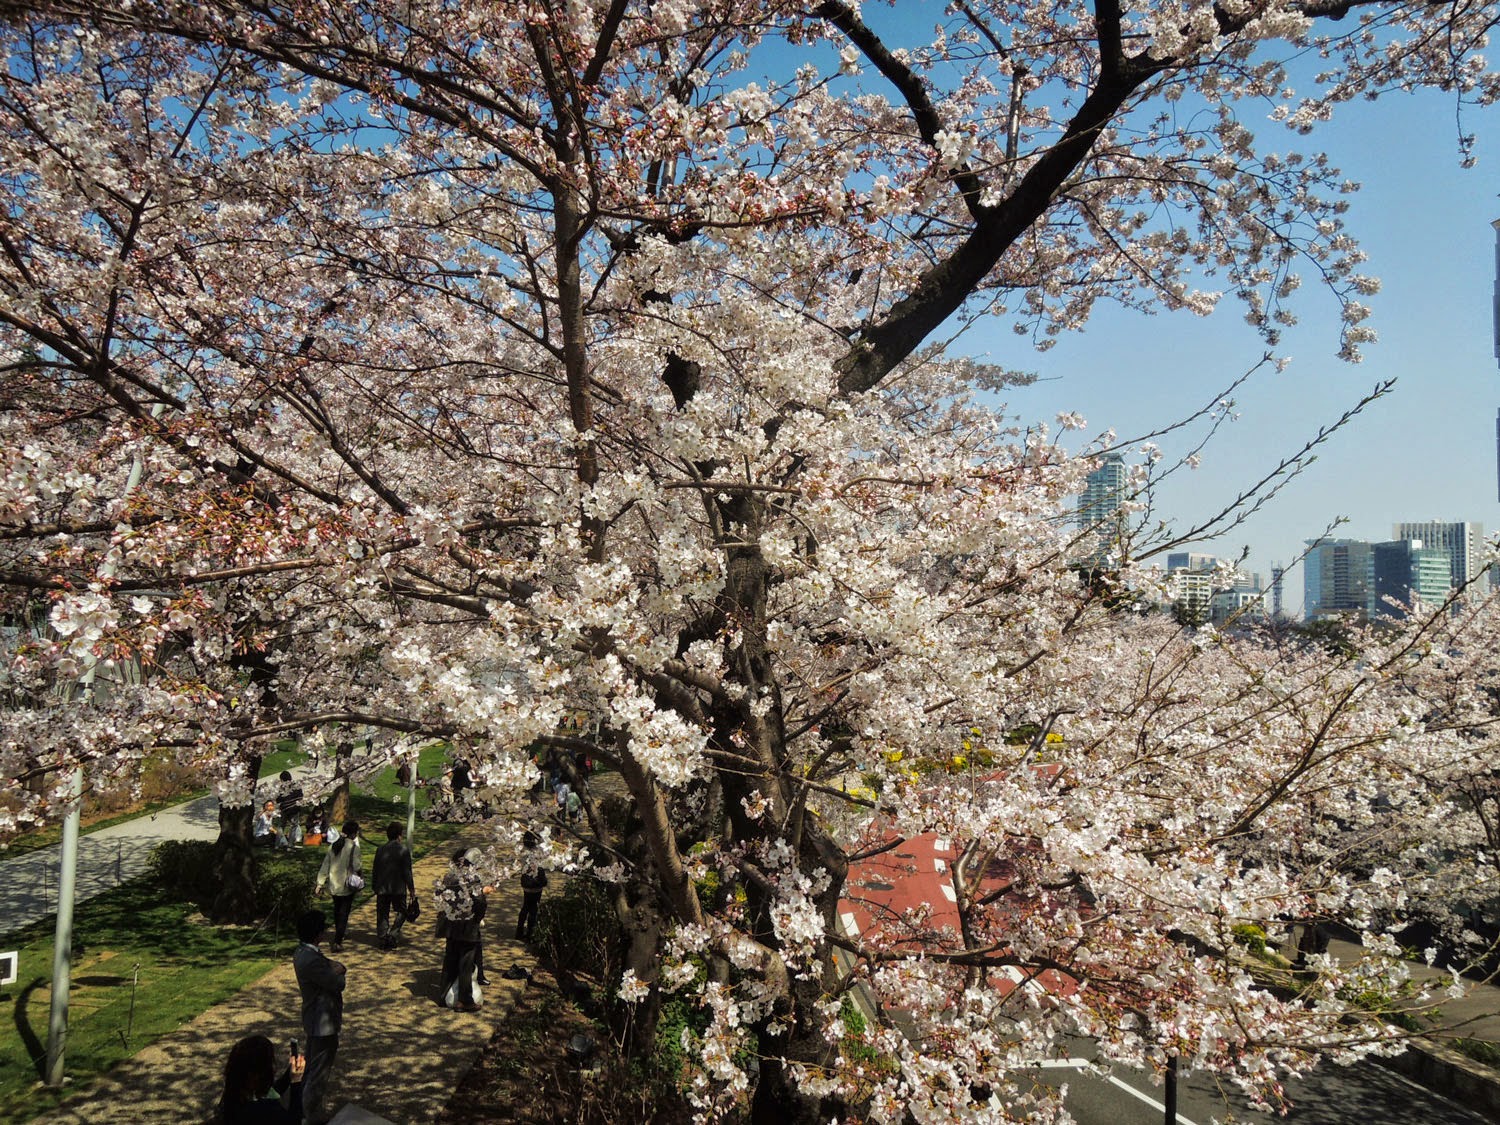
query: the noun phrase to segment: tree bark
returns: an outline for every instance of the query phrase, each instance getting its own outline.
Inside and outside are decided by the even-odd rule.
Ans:
[[[219,813],[220,832],[216,842],[216,866],[219,873],[220,887],[209,910],[214,921],[224,923],[244,923],[257,920],[252,829],[256,810],[253,802],[242,806],[220,806]],[[252,776],[258,777],[262,760],[260,755],[253,755],[247,764]]]

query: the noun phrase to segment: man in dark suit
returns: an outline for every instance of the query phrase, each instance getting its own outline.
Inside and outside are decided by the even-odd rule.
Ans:
[[[299,917],[297,927],[300,943],[293,955],[294,968],[302,999],[302,1021],[306,1042],[306,1067],[303,1085],[303,1114],[308,1125],[318,1125],[328,1120],[322,1104],[338,1047],[346,976],[346,965],[326,957],[318,946],[327,929],[326,915],[316,908]]]
[[[372,882],[377,898],[377,937],[382,949],[395,949],[400,931],[405,921],[407,902],[416,897],[413,874],[411,853],[404,840],[404,829],[399,823],[393,822],[387,826],[388,841],[377,849],[374,859]]]

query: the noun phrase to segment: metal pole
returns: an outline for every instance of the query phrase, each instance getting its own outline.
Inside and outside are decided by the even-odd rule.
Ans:
[[[70,807],[64,825],[60,866],[49,1020],[49,1032],[45,1080],[47,1086],[60,1087],[64,1079],[64,1063],[68,1023],[68,995],[70,984],[72,925],[78,842],[81,814],[82,768],[74,768],[70,784]]]
[[[420,757],[420,748],[412,755],[409,779],[409,794],[406,837],[407,846],[410,850],[414,845],[414,834],[416,810],[416,795]]]
[[[82,766],[75,768],[72,775],[70,808],[64,824],[58,891],[46,1074],[45,1083],[58,1088],[63,1084],[65,1050],[67,1037],[73,914],[82,792]],[[78,702],[85,708],[93,704],[98,655],[91,651],[85,656],[85,669],[79,683],[81,690]],[[143,458],[137,452],[120,496],[122,500],[127,499],[143,476]],[[101,578],[112,578],[116,569],[116,562],[108,556],[99,570]],[[160,417],[165,405],[160,403],[152,407],[152,420]],[[123,523],[116,527],[117,535],[128,528]]]
[[[1177,1056],[1172,1054],[1169,1058],[1165,1076],[1165,1089],[1164,1093],[1165,1107],[1165,1125],[1177,1125],[1177,1076]]]
[[[127,1048],[129,1039],[133,1033],[133,1018],[137,995],[139,971],[139,961],[133,967],[132,990],[126,1034]]]

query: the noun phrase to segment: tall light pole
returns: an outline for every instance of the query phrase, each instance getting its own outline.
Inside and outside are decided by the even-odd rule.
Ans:
[[[69,786],[69,809],[64,823],[60,860],[47,1052],[44,1080],[49,1087],[60,1087],[63,1083],[69,1012],[69,992],[71,980],[72,929],[83,782],[82,766],[74,766]],[[87,707],[93,703],[98,656],[91,650],[84,657],[85,668],[79,683],[81,689],[78,702]],[[126,500],[139,483],[143,470],[143,458],[137,452],[121,494],[121,501]],[[99,577],[106,582],[114,576],[117,558],[111,552],[99,569]],[[129,527],[122,521],[115,529],[115,534],[123,534]],[[153,421],[160,416],[163,407],[159,404],[152,409]]]
[[[45,1082],[48,1086],[60,1087],[64,1079],[64,1062],[68,1022],[68,995],[70,984],[72,929],[82,789],[82,767],[74,767],[69,784],[69,811],[64,822],[58,886]]]
[[[420,747],[416,747],[412,754],[408,778],[409,784],[406,839],[408,849],[414,847],[414,835],[416,808],[416,797],[420,760]]]

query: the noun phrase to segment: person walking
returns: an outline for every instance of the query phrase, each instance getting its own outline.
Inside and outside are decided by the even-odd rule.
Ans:
[[[411,854],[404,839],[404,827],[396,822],[387,825],[387,842],[377,849],[373,862],[372,885],[377,897],[377,939],[382,949],[394,949],[398,943],[399,935],[406,919],[407,904],[416,897]]]
[[[534,854],[540,843],[539,837],[528,831],[523,838],[523,846],[527,853],[523,858],[524,866],[520,878],[523,894],[522,904],[517,923],[515,936],[519,940],[529,939],[535,927],[542,893],[548,882],[547,876]]]
[[[332,896],[334,919],[334,937],[330,947],[332,952],[341,952],[355,895],[364,885],[360,862],[360,825],[354,821],[347,821],[343,826],[339,838],[332,843],[322,862],[316,882],[317,894],[327,893]]]
[[[303,1077],[302,1100],[304,1120],[308,1125],[324,1125],[328,1119],[322,1105],[337,1052],[342,1021],[343,1001],[347,972],[345,965],[324,955],[319,945],[327,931],[327,918],[323,911],[314,909],[299,916],[297,928],[300,943],[293,955],[294,968],[302,1001],[302,1021],[306,1042],[306,1063]]]

